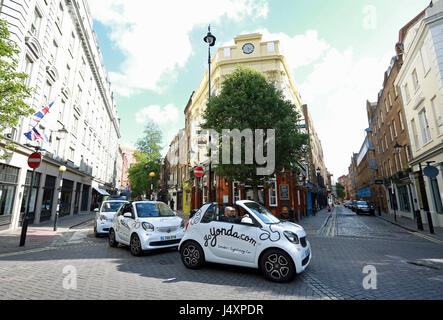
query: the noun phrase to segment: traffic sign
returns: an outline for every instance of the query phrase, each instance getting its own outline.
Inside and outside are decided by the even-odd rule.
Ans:
[[[194,175],[199,178],[203,176],[204,174],[204,169],[202,167],[198,166],[194,169]]]
[[[33,169],[37,168],[40,166],[42,159],[41,155],[39,153],[35,152],[28,157],[28,166]]]
[[[436,178],[438,176],[439,172],[439,171],[436,167],[430,166],[428,166],[423,169],[423,174],[428,177],[432,178]]]

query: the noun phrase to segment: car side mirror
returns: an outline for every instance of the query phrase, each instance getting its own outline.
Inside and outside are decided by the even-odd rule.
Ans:
[[[190,212],[190,218],[192,218],[195,214],[197,211],[196,209],[192,209]]]
[[[243,219],[242,217],[241,223],[244,224],[250,225],[254,225],[254,224],[253,220],[249,217],[244,217]]]
[[[122,215],[127,218],[132,218],[132,213],[128,212],[127,212]]]
[[[99,208],[95,208],[94,211],[95,212],[99,212]]]

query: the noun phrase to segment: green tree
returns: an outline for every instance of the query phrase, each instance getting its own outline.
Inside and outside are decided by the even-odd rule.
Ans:
[[[23,101],[31,96],[33,90],[25,85],[25,79],[29,76],[25,74],[17,72],[18,62],[18,55],[20,52],[15,42],[10,39],[10,34],[8,30],[6,21],[0,19],[0,140],[4,141],[4,131],[17,125],[20,117],[31,115],[35,111]],[[11,150],[15,150],[15,145],[11,140],[6,140],[5,148]],[[8,157],[8,154],[1,157],[4,158]]]
[[[338,198],[343,199],[345,198],[345,193],[344,188],[345,190],[344,186],[339,183],[336,183],[336,188],[337,196]]]
[[[128,171],[128,175],[131,187],[131,192],[133,197],[137,197],[146,194],[150,195],[158,186],[158,182],[160,170],[161,150],[162,133],[158,127],[154,122],[150,121],[145,128],[143,137],[137,141],[136,146],[139,151],[134,155],[137,162],[130,167]],[[155,177],[153,178],[149,176],[151,172],[155,172]],[[151,184],[153,185],[153,189],[151,189]]]
[[[307,152],[308,134],[301,134],[297,126],[300,121],[300,115],[291,101],[285,99],[282,91],[277,89],[273,83],[267,81],[264,75],[251,69],[240,66],[226,78],[222,85],[222,89],[219,95],[211,97],[203,114],[203,121],[202,128],[215,130],[221,135],[223,129],[237,129],[241,131],[248,129],[254,130],[259,129],[275,129],[275,172],[279,172],[283,169],[296,169],[295,164]],[[221,160],[221,152],[219,152],[220,160],[215,169],[216,174],[226,177],[230,181],[240,181],[252,186],[254,191],[254,200],[258,202],[258,186],[270,177],[256,175],[256,169],[261,166],[255,163],[251,165],[247,164],[233,165],[231,152],[231,164],[223,164]],[[245,159],[245,142],[242,138],[242,159]],[[218,146],[221,151],[221,137]]]

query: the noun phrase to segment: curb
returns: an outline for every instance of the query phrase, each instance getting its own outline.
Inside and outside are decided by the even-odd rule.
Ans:
[[[412,229],[408,227],[406,227],[394,221],[392,221],[381,216],[376,215],[377,218],[381,219],[390,223],[397,226],[402,228],[411,232],[419,232],[418,230]]]
[[[86,223],[90,221],[94,220],[94,217],[93,217],[89,218],[89,219],[75,225],[73,225],[67,228],[70,229],[71,229]]]

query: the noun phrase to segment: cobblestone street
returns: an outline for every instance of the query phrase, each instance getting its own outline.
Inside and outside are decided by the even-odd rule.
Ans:
[[[317,215],[303,219],[300,223],[306,230],[312,247],[313,259],[308,269],[292,282],[281,284],[266,281],[258,270],[221,265],[209,264],[199,271],[184,268],[177,250],[166,250],[146,254],[141,257],[133,257],[127,248],[110,248],[105,237],[95,238],[92,232],[92,222],[87,222],[73,228],[40,247],[31,246],[31,239],[28,238],[29,248],[14,251],[9,250],[0,254],[0,297],[4,299],[208,299],[247,299],[264,300],[311,299],[443,299],[443,246],[439,244],[417,236],[410,232],[374,216],[358,216],[343,207],[338,207],[331,213],[322,210]],[[377,289],[365,290],[363,286],[363,268],[368,265],[375,266],[377,273]],[[76,272],[77,289],[64,289],[63,282],[72,266]]]

